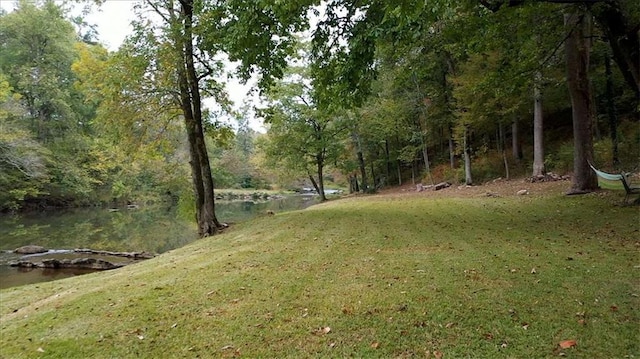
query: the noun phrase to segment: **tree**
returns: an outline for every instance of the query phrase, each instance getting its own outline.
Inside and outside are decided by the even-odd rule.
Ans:
[[[215,204],[214,187],[207,150],[204,138],[202,104],[200,91],[202,79],[214,71],[204,63],[200,63],[205,70],[199,74],[196,68],[196,59],[194,45],[194,0],[180,0],[180,7],[176,9],[167,5],[168,16],[165,16],[156,4],[148,2],[162,18],[163,17],[170,29],[170,39],[177,55],[175,64],[177,72],[177,83],[179,90],[180,105],[185,123],[189,144],[190,162],[194,187],[196,207],[196,216],[200,236],[206,236],[214,234],[222,227],[215,214]]]
[[[338,158],[342,147],[342,136],[346,128],[344,121],[341,117],[332,112],[319,109],[313,97],[314,90],[308,77],[308,69],[303,67],[291,67],[290,75],[282,80],[273,88],[266,93],[270,103],[269,108],[262,110],[265,121],[269,125],[268,135],[271,141],[271,150],[266,152],[278,161],[286,163],[290,168],[296,168],[305,173],[320,196],[321,201],[327,200],[324,191],[324,171],[326,164]]]
[[[28,196],[36,196],[42,193],[44,187],[49,180],[49,176],[46,166],[49,152],[33,139],[30,133],[21,126],[20,119],[23,111],[19,102],[20,96],[14,93],[7,80],[0,71],[0,189],[0,210],[10,209],[14,210],[19,208],[22,201]]]
[[[565,13],[565,23],[569,34],[565,46],[565,51],[567,75],[567,82],[570,94],[572,107],[574,146],[574,174],[570,194],[584,193],[597,188],[597,180],[589,165],[589,161],[593,162],[592,111],[592,97],[588,72],[589,67],[590,47],[588,37],[590,33],[590,16],[588,12],[576,10]]]
[[[93,169],[100,166],[98,157],[92,155],[98,150],[93,136],[91,120],[95,113],[95,105],[84,101],[84,94],[75,87],[76,76],[71,67],[78,54],[76,46],[78,39],[73,26],[66,18],[65,9],[52,1],[35,2],[18,0],[15,12],[0,15],[0,69],[13,89],[19,96],[18,102],[24,111],[20,117],[12,120],[14,125],[49,152],[48,160],[41,163],[47,168],[48,180],[36,195],[30,194],[24,199],[39,205],[67,205],[93,202],[96,184],[100,182],[99,173]]]
[[[588,73],[589,61],[589,46],[585,36],[590,36],[589,27],[591,13],[587,8],[593,6],[597,23],[608,37],[609,43],[617,63],[625,79],[636,95],[636,101],[640,101],[640,41],[637,29],[640,24],[640,7],[637,3],[617,0],[605,1],[586,1],[544,0],[551,3],[575,3],[574,8],[567,10],[565,15],[566,33],[565,55],[566,59],[567,81],[571,97],[574,134],[574,174],[572,178],[572,187],[568,194],[589,192],[597,186],[596,180],[588,165],[593,156],[593,142],[591,130],[592,105]],[[524,1],[495,1],[479,0],[482,4],[493,11],[497,11],[503,6],[521,6]]]
[[[220,73],[221,67],[218,60],[213,59],[215,53],[203,50],[195,45],[195,40],[201,37],[199,25],[202,8],[192,0],[148,0],[137,5],[136,11],[142,16],[134,24],[134,33],[127,38],[118,52],[110,56],[104,69],[91,82],[101,87],[99,117],[103,123],[114,125],[113,130],[144,143],[152,143],[163,136],[174,120],[181,119],[185,128],[195,204],[195,212],[199,235],[206,236],[214,234],[224,226],[216,218],[215,207],[214,185],[205,137],[206,132],[212,135],[219,128],[201,103],[204,96],[216,99],[219,105],[226,106],[227,100],[221,85],[213,79]]]

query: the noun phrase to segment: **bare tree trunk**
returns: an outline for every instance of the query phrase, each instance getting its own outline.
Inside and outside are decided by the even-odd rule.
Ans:
[[[308,177],[310,180],[312,184],[312,185],[318,194],[319,194],[321,201],[326,201],[326,197],[325,197],[323,189],[318,182],[311,173],[308,173]]]
[[[385,160],[386,164],[385,171],[386,180],[388,181],[390,180],[391,166],[390,153],[389,144],[388,140],[385,139]]]
[[[198,221],[199,232],[200,236],[208,236],[216,233],[222,226],[217,219],[215,213],[215,201],[213,181],[204,137],[204,133],[202,125],[202,117],[199,81],[196,72],[194,62],[192,25],[193,19],[193,0],[181,0],[181,8],[183,20],[182,50],[184,65],[184,74],[187,83],[186,89],[188,92],[189,107],[191,107],[193,139],[196,143],[192,145],[197,154],[197,156],[191,160],[197,163],[200,173],[199,177],[202,184],[202,198],[198,201],[200,206],[196,208]]]
[[[465,183],[468,185],[472,185],[473,181],[472,180],[471,165],[470,150],[468,144],[468,130],[469,129],[465,128],[463,141],[464,151],[464,155],[465,177]]]
[[[544,142],[543,111],[541,89],[540,90],[542,74],[537,71],[534,86],[534,156],[532,177],[541,177],[545,175],[544,156]]]
[[[571,32],[565,43],[565,48],[567,79],[572,106],[574,142],[574,171],[572,179],[572,186],[568,194],[576,194],[589,192],[597,187],[597,181],[587,162],[593,160],[593,148],[591,110],[592,106],[588,74],[590,51],[590,47],[587,38],[590,34],[590,14],[584,10],[578,11],[571,13],[566,13],[564,18],[566,30]]]
[[[516,117],[512,123],[512,154],[516,163],[520,163],[523,157],[522,150],[522,148],[520,144],[518,119]]]
[[[327,199],[324,192],[324,181],[323,174],[324,160],[324,156],[321,154],[317,154],[316,157],[317,173],[318,179],[317,186],[317,190],[320,196],[320,200],[322,201],[326,201]]]
[[[607,51],[605,58],[606,89],[608,119],[612,150],[612,161],[614,168],[619,169],[620,164],[618,150],[617,125],[617,120],[613,89],[613,83],[610,60],[610,57]]]
[[[424,143],[422,153],[423,151],[423,155],[425,166],[426,171],[431,185],[434,185],[434,183],[430,169],[430,165],[428,153],[428,150],[425,143]]]
[[[500,121],[499,126],[499,145],[502,155],[505,168],[505,175],[507,180],[509,180],[510,179],[510,175],[508,161],[506,153],[506,138],[504,128],[504,126]]]
[[[450,167],[451,169],[455,169],[455,159],[454,144],[454,140],[450,133],[448,141],[449,147],[449,153]]]
[[[377,189],[377,184],[375,171],[373,161],[370,161],[371,176],[372,180],[372,184],[371,188],[367,189],[367,192],[371,192],[372,193],[376,191]]]
[[[361,144],[359,135],[355,132],[353,132],[352,137],[357,150],[357,156],[358,164],[361,174],[361,184],[360,188],[363,193],[367,191],[367,187],[368,187],[366,170],[364,158]]]

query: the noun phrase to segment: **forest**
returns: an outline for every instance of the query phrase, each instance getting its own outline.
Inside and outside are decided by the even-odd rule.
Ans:
[[[542,182],[550,172],[571,175],[568,193],[585,193],[598,186],[588,163],[615,172],[637,172],[640,168],[640,2],[620,0],[558,1],[465,0],[461,1],[301,0],[146,0],[136,3],[133,31],[115,52],[101,44],[94,26],[69,11],[72,6],[100,7],[100,1],[66,2],[19,0],[12,12],[0,10],[0,211],[5,212],[75,206],[89,206],[148,201],[173,201],[193,207],[201,236],[214,234],[222,227],[215,215],[215,188],[295,189],[303,184],[315,187],[323,200],[326,181],[359,192],[374,192],[382,187],[446,181],[471,185],[499,178],[525,178]],[[230,76],[258,81],[259,103],[232,104],[224,82]],[[265,134],[248,126],[256,119],[265,122]]]

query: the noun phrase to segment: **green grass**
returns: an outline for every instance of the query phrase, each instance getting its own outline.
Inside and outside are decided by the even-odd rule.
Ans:
[[[205,239],[141,263],[117,270],[0,291],[0,358],[193,358],[197,357],[296,358],[336,357],[385,358],[429,357],[458,358],[543,358],[564,355],[569,358],[640,358],[640,219],[638,207],[617,207],[600,196],[565,197],[552,195],[539,197],[473,198],[363,197],[334,201],[304,210],[265,217],[233,227],[221,235]],[[570,339],[578,341],[575,347],[560,350],[558,342]]]

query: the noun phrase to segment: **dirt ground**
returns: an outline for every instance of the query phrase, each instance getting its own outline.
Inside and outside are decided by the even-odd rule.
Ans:
[[[563,180],[532,183],[527,179],[521,178],[508,180],[502,179],[498,179],[478,185],[468,186],[463,184],[455,185],[436,191],[430,189],[426,189],[422,191],[417,191],[417,185],[410,184],[382,189],[379,193],[384,195],[393,196],[403,196],[407,195],[414,196],[437,197],[501,197],[518,196],[520,191],[526,191],[526,195],[558,194],[559,195],[565,194],[571,187],[571,180]]]

